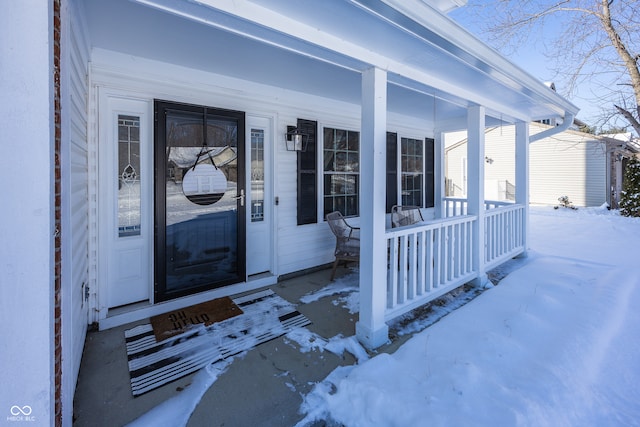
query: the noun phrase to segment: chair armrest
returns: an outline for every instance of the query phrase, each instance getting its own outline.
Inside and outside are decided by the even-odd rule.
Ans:
[[[350,239],[359,240],[360,228],[361,227],[354,227],[350,226],[350,230],[348,238]],[[354,231],[356,235],[357,233],[357,236],[354,236]]]

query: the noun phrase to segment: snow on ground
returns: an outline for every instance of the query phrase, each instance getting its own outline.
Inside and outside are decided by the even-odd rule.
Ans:
[[[127,425],[127,427],[146,427],[150,426],[159,427],[172,427],[185,426],[190,418],[192,413],[204,394],[216,380],[219,376],[225,372],[227,368],[232,362],[234,358],[232,357],[209,365],[197,372],[193,379],[191,384],[180,393],[162,403]],[[244,353],[242,354],[235,357],[242,357]]]
[[[357,268],[353,268],[351,272],[342,277],[338,278],[332,283],[317,291],[299,298],[301,303],[306,304],[328,296],[339,295],[338,299],[333,301],[334,306],[340,305],[344,308],[348,309],[351,314],[359,312],[359,272]]]
[[[449,426],[472,425],[476,426],[517,425],[546,426],[640,426],[640,268],[637,255],[640,242],[640,220],[621,217],[605,209],[555,210],[548,208],[532,208],[531,214],[530,256],[495,287],[488,290],[410,339],[394,354],[380,354],[359,365],[337,368],[306,397],[300,411],[307,416],[298,425],[303,426],[320,419],[347,426]]]
[[[285,341],[305,352],[353,353],[359,365],[338,367],[306,396],[299,412],[306,417],[297,425],[304,426],[323,419],[328,425],[361,426],[595,426],[640,426],[640,281],[640,267],[637,254],[640,243],[640,220],[621,217],[603,208],[571,210],[546,208],[531,208],[530,256],[504,264],[497,275],[506,277],[496,286],[487,290],[462,288],[433,305],[425,316],[397,319],[391,326],[399,334],[418,332],[393,354],[382,353],[370,358],[354,337],[337,336],[327,340],[303,327],[286,335]],[[207,367],[196,374],[191,386],[135,421],[132,425],[185,425],[201,397],[232,360],[227,360]],[[315,293],[303,297],[300,302],[308,303],[327,296],[337,296],[333,304],[342,304],[352,312],[358,311],[358,273],[354,272]]]
[[[349,352],[357,359],[359,364],[369,359],[368,353],[354,336],[346,337],[339,335],[327,340],[305,328],[298,328],[288,333],[285,337],[285,342],[289,342],[294,341],[298,346],[300,352],[305,353],[312,351],[318,351],[322,352],[326,350],[338,356],[342,356],[345,351]]]

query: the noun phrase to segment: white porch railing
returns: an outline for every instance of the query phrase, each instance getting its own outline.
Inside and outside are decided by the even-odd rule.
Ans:
[[[508,201],[496,201],[486,200],[485,205],[485,269],[490,269],[524,251],[524,207]],[[467,214],[467,199],[449,198],[444,199],[446,217],[454,217]]]
[[[387,277],[387,301],[385,315],[385,320],[389,320],[427,303],[457,287],[478,277],[478,267],[473,265],[473,256],[477,246],[473,231],[477,224],[477,217],[465,215],[466,209],[466,200],[446,198],[445,202],[449,218],[424,224],[387,230],[386,235],[388,256]],[[491,269],[524,251],[524,206],[506,202],[486,201],[485,206],[484,271]]]
[[[489,209],[485,214],[485,269],[488,270],[517,255],[524,251],[524,215],[525,211],[524,206],[511,204],[508,206],[503,206],[498,209]]]
[[[477,274],[473,265],[473,252],[476,245],[473,241],[473,228],[477,222],[477,218],[473,216],[462,216],[427,224],[393,229],[386,232],[388,254],[387,283],[387,301],[385,320],[389,320],[424,304],[473,279]]]
[[[467,215],[467,199],[459,198],[448,197],[444,199],[445,209],[445,215],[447,218],[459,216],[463,215]],[[499,201],[487,200],[483,203],[485,204],[485,209],[488,210],[504,206],[512,206],[515,204],[513,202],[505,201]]]

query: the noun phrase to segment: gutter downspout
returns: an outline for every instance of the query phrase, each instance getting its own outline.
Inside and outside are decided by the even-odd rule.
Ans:
[[[562,124],[558,126],[553,127],[542,132],[536,134],[529,137],[529,144],[545,138],[549,137],[566,130],[572,125],[576,115],[565,112],[565,116]]]

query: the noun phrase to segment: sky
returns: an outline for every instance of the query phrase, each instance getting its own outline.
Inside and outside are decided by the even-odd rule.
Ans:
[[[394,353],[367,354],[353,336],[325,339],[302,327],[287,334],[286,340],[302,353],[329,351],[336,354],[348,352],[355,356],[357,364],[338,367],[304,396],[299,411],[302,419],[295,427],[308,427],[320,419],[328,425],[342,425],[347,427],[466,426],[640,426],[640,287],[640,271],[637,260],[637,245],[640,240],[640,218],[625,218],[603,206],[598,208],[558,209],[551,207],[532,207],[528,256],[510,261],[501,268],[506,276],[495,286],[490,286],[474,298],[464,293],[449,297],[447,304],[436,309],[434,319],[423,319],[413,323],[391,323],[399,334],[414,333],[412,337]],[[136,420],[131,426],[161,425],[185,426],[200,398],[234,360],[230,359],[204,368],[194,378],[190,387]],[[358,274],[354,272],[318,291],[302,297],[298,303],[303,304],[321,298],[329,298],[353,312],[358,312]]]

